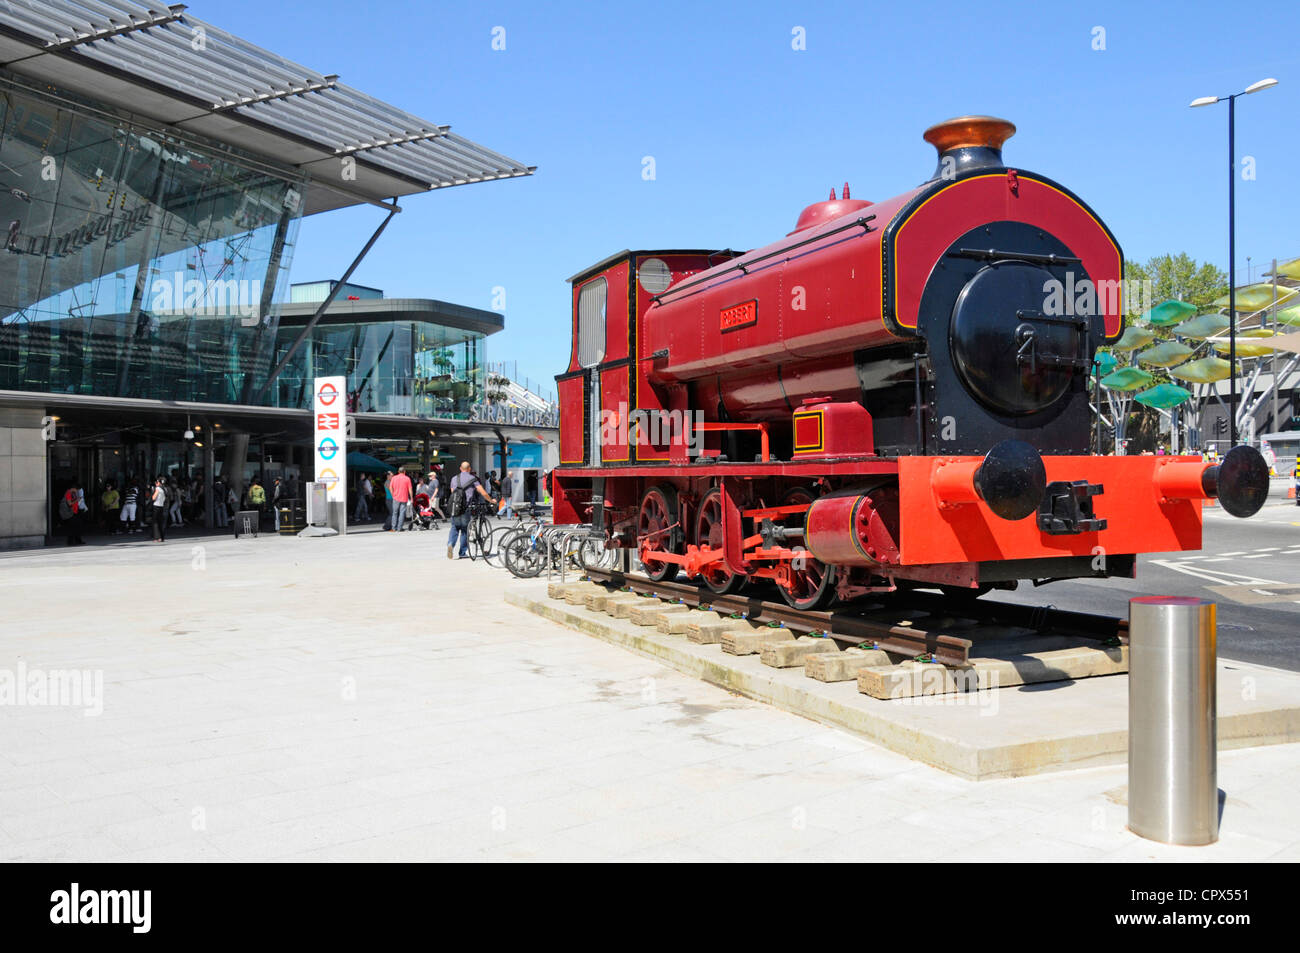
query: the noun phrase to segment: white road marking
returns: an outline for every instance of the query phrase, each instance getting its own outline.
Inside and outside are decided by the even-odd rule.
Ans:
[[[1206,580],[1217,585],[1267,585],[1285,586],[1289,584],[1283,582],[1238,574],[1220,570],[1207,570],[1203,568],[1194,568],[1169,560],[1152,560],[1154,564]]]
[[[1239,551],[1235,552],[1229,552],[1221,554],[1222,556],[1227,557],[1241,556],[1245,554],[1246,551]]]
[[[1266,558],[1271,554],[1267,553],[1260,553],[1262,554],[1248,555],[1241,557],[1243,558]]]

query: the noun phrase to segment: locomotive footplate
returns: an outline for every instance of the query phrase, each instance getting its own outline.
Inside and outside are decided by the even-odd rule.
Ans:
[[[1106,530],[1108,520],[1095,517],[1092,497],[1104,494],[1104,486],[1100,484],[1090,484],[1085,480],[1074,481],[1055,481],[1048,484],[1042,501],[1037,511],[1037,525],[1040,530],[1050,535],[1071,535]]]

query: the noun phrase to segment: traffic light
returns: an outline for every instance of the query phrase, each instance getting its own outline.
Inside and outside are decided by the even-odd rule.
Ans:
[[[1228,423],[1226,418],[1218,418],[1215,422],[1215,432],[1217,436],[1221,436],[1226,435],[1228,428]]]

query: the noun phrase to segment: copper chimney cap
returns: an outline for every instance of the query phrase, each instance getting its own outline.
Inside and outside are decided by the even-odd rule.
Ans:
[[[935,124],[926,130],[923,137],[942,154],[954,149],[980,147],[1000,150],[1005,141],[1016,133],[1016,126],[1007,120],[989,116],[974,115],[954,118]]]
[[[1016,132],[1016,126],[1007,120],[988,116],[965,116],[947,120],[934,125],[925,131],[924,138],[939,151],[939,163],[930,180],[955,178],[961,174],[980,169],[1001,167],[1003,163],[1001,151],[1002,144]]]

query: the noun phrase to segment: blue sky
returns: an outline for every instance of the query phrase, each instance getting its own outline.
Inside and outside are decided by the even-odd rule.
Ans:
[[[1141,4],[1115,3],[710,4],[442,3],[336,0],[193,0],[189,12],[387,101],[538,168],[534,177],[412,195],[353,279],[396,296],[424,296],[490,308],[494,286],[506,288],[506,331],[489,340],[488,358],[518,361],[520,373],[549,382],[569,354],[567,276],[623,247],[755,247],[789,232],[801,208],[847,180],[855,196],[879,201],[929,178],[936,156],[920,135],[933,122],[970,112],[1003,116],[1020,128],[1003,152],[1008,164],[1048,175],[1078,192],[1109,223],[1130,260],[1178,250],[1227,268],[1227,104],[1190,110],[1192,98],[1238,91],[1260,78],[1277,77],[1280,86],[1237,101],[1237,151],[1255,158],[1255,180],[1237,180],[1238,283],[1252,255],[1256,276],[1267,259],[1300,256],[1300,13],[1294,2]],[[304,220],[293,265],[294,281],[338,276],[384,214],[369,207],[328,213]],[[506,50],[492,50],[492,30],[505,27]],[[806,50],[792,50],[793,28],[805,28]],[[655,157],[656,179],[642,179],[644,156]],[[1096,27],[1104,29],[1104,50],[1093,49]]]

